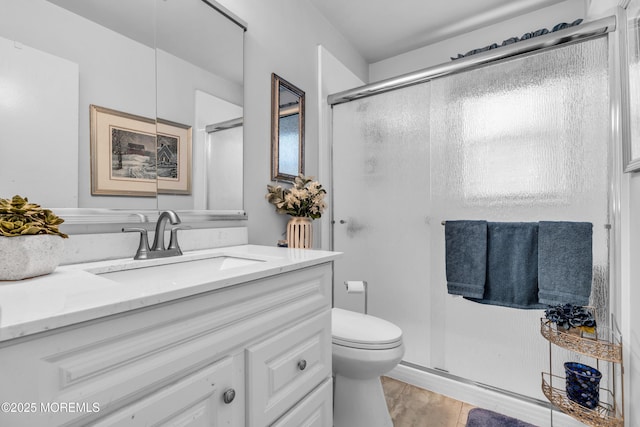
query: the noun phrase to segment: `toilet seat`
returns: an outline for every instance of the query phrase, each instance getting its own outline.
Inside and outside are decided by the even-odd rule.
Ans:
[[[364,349],[379,350],[396,348],[402,344],[402,330],[397,326],[390,322],[373,316],[337,308],[332,308],[332,342],[334,344],[357,349]]]

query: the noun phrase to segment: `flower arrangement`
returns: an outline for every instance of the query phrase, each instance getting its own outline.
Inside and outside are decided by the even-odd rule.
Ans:
[[[585,332],[592,333],[595,331],[596,323],[593,312],[586,307],[579,306],[575,306],[571,304],[565,304],[547,308],[545,311],[545,315],[547,319],[556,324],[558,329],[562,329],[567,331],[572,328],[579,328]]]
[[[313,181],[313,177],[307,177],[301,174],[294,179],[294,185],[290,188],[284,189],[279,185],[274,186],[267,185],[268,192],[265,197],[269,203],[273,204],[276,208],[276,212],[280,214],[286,214],[296,217],[308,217],[312,219],[319,219],[327,206],[324,200],[327,191],[317,181]]]
[[[58,226],[65,221],[54,214],[51,210],[41,208],[39,204],[29,203],[27,198],[16,195],[11,199],[0,199],[0,236],[11,237],[30,235],[39,235],[43,234],[56,235],[66,239],[67,235],[59,231]]]

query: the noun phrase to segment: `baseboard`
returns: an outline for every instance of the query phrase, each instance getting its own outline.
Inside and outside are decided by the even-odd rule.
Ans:
[[[558,411],[553,411],[553,416],[550,409],[544,405],[522,399],[468,382],[459,381],[450,377],[426,370],[400,364],[390,372],[387,376],[455,399],[464,402],[522,420],[540,427],[560,426],[565,427],[585,427],[582,423]]]

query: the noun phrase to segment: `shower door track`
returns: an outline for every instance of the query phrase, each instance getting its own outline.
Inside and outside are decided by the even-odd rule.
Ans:
[[[612,16],[575,26],[490,50],[407,74],[402,75],[327,96],[328,105],[335,105],[393,90],[426,82],[436,78],[464,71],[518,55],[534,52],[572,42],[579,41],[609,33],[616,30],[616,17]]]
[[[435,368],[431,368],[405,361],[401,361],[399,364],[416,370],[463,384],[472,386],[487,390],[512,398],[533,404],[545,409],[554,409],[553,405],[549,402],[501,388],[478,382],[452,374],[447,371]]]

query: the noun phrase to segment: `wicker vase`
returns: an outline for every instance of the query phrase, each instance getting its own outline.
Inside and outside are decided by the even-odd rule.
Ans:
[[[313,240],[312,229],[312,219],[307,217],[292,217],[287,224],[287,240],[289,248],[294,248],[311,249]]]

